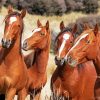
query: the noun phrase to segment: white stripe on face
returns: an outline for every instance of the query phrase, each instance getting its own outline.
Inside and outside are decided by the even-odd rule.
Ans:
[[[84,34],[84,35],[80,37],[80,38],[75,44],[69,51],[66,56],[65,59],[67,59],[68,54],[79,44],[82,39],[88,36],[88,34]]]
[[[14,17],[10,17],[10,21],[9,24],[11,24],[16,21],[17,21],[17,18],[13,16]]]
[[[36,33],[37,32],[41,31],[41,28],[37,28],[33,30],[32,34]]]
[[[68,34],[64,34],[63,37],[63,41],[59,49],[59,59],[61,54],[61,53],[65,46],[66,42],[70,37],[70,35]]]
[[[34,35],[35,32],[37,32],[41,31],[41,28],[37,28],[32,31],[27,33],[29,33],[27,36],[27,38],[32,37],[30,36]],[[26,37],[25,36],[25,38],[26,38]]]
[[[14,22],[18,20],[17,19],[14,15],[13,17],[10,17],[9,25],[10,23],[10,25]],[[7,34],[6,32],[6,35],[10,34],[9,33],[9,31],[12,26],[9,27]]]

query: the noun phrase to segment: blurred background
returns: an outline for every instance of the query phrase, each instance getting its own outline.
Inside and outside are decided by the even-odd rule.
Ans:
[[[50,92],[51,94],[50,87],[50,79],[56,67],[55,63],[54,62],[54,42],[55,38],[60,31],[59,25],[61,21],[64,21],[65,26],[68,27],[72,28],[76,22],[77,26],[78,25],[77,35],[78,35],[82,32],[83,28],[83,23],[88,23],[91,28],[92,26],[92,29],[97,22],[99,26],[100,24],[100,0],[0,0],[0,39],[1,39],[4,29],[4,25],[3,20],[4,18],[7,14],[7,7],[10,3],[14,8],[14,10],[18,10],[19,11],[24,8],[28,9],[27,10],[27,13],[25,18],[24,19],[25,28],[24,29],[23,38],[22,42],[32,34],[32,30],[37,27],[37,20],[39,19],[44,26],[46,22],[48,19],[50,23],[51,35],[51,48],[50,53],[47,70],[48,78],[48,80],[46,86],[43,88],[41,96],[42,99],[40,100],[49,100]],[[30,52],[24,52],[24,54],[28,54]]]
[[[81,11],[81,12],[89,14],[90,13],[94,13],[98,12],[99,4],[100,0],[0,0],[1,2],[1,7],[2,5],[6,6],[10,4],[12,4],[13,5],[15,9],[21,10],[22,8],[26,8],[28,12],[28,13],[32,14],[43,15],[63,15],[64,13],[68,13],[72,11],[76,11],[77,12]]]

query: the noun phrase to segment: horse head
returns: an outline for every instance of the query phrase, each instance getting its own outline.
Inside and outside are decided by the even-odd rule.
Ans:
[[[65,59],[64,58],[69,50],[72,46],[74,39],[74,34],[72,33],[75,33],[77,28],[77,25],[74,26],[73,30],[71,30],[71,29],[67,27],[66,29],[63,22],[63,20],[60,24],[60,32],[56,38],[55,43],[56,44],[55,47],[55,54],[56,52],[55,63],[59,66],[63,66],[65,62]]]
[[[26,14],[26,10],[22,10],[21,13],[20,13],[13,11],[12,7],[10,5],[8,8],[8,14],[5,18],[4,20],[5,24],[4,35],[1,42],[2,42],[2,46],[5,48],[9,48],[17,38],[18,35],[21,35],[18,33],[21,33],[23,29],[23,19]]]
[[[84,62],[90,60],[95,59],[97,55],[97,49],[98,51],[97,47],[98,49],[98,44],[97,40],[99,32],[98,31],[98,27],[97,23],[94,29],[89,28],[88,25],[85,24],[84,26],[85,26],[84,30],[81,35],[76,38],[74,42],[74,44],[67,54],[66,58],[68,63],[70,63],[68,64],[72,66],[76,66],[76,65]]]
[[[34,49],[41,49],[41,50],[46,48],[48,45],[48,43],[50,39],[50,32],[49,25],[49,21],[47,21],[45,26],[42,26],[42,25],[38,19],[37,24],[38,28],[37,28],[32,31],[32,36],[25,40],[23,44],[23,49],[27,51],[27,50]]]

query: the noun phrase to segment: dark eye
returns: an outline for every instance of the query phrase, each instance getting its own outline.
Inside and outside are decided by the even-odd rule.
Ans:
[[[89,44],[90,42],[90,40],[87,40],[86,43]]]
[[[44,32],[40,32],[41,35],[45,35],[45,33]]]
[[[17,26],[20,27],[20,25]]]
[[[9,25],[7,21],[4,22],[6,23],[4,24]]]
[[[74,42],[70,41],[70,45],[71,44]]]

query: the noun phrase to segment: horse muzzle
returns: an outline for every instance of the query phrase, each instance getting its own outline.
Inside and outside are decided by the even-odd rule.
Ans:
[[[28,45],[27,41],[24,41],[22,48],[23,50],[27,51],[28,49]]]
[[[10,39],[6,40],[7,39],[2,39],[1,41],[3,49],[4,48],[9,48],[11,44],[11,40]]]
[[[77,60],[74,59],[70,56],[67,57],[67,62],[70,66],[75,67],[77,64]]]
[[[58,66],[63,66],[65,63],[65,59],[63,58],[58,58],[56,55],[55,60],[55,64]]]

